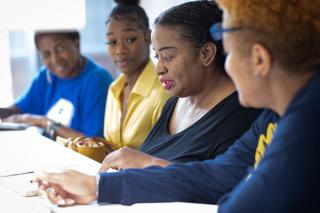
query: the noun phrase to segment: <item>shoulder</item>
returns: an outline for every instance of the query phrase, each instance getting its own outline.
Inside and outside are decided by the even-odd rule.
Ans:
[[[320,125],[318,125],[320,118],[320,98],[319,94],[320,84],[320,73],[317,73],[305,86],[292,101],[287,110],[281,119],[280,124],[286,124],[284,125],[291,128],[286,128],[287,130],[292,129],[293,131],[297,131],[301,132],[310,130],[315,128],[320,129]]]
[[[55,77],[50,73],[45,66],[42,66],[34,76],[33,79],[33,84],[40,84],[45,85],[49,83],[48,80],[49,79],[51,79]]]
[[[50,73],[46,67],[45,66],[41,66],[43,67],[40,67],[38,71],[34,76],[35,79],[40,78],[45,79],[48,74],[50,74]]]
[[[292,112],[290,112],[286,114],[280,119],[278,127],[280,127],[276,130],[287,132],[286,134],[290,134],[298,136],[300,135],[304,137],[308,137],[307,133],[317,134],[320,130],[319,119],[320,121],[320,109],[313,108],[313,109],[308,108],[306,109],[295,110]]]
[[[113,79],[110,73],[105,69],[95,63],[92,60],[88,59],[87,58],[87,63],[85,67],[85,70],[83,71],[84,77],[87,81],[98,83],[106,83],[106,81],[109,85]]]
[[[270,110],[266,109],[264,110],[262,110],[262,111],[255,121],[252,123],[251,128],[251,132],[258,136],[262,134],[266,134],[266,132],[270,124],[276,125],[279,120],[279,116],[274,112]]]
[[[264,122],[269,121],[276,122],[279,118],[279,116],[274,112],[270,110],[265,110],[250,108],[244,107],[240,104],[237,91],[235,92],[229,96],[222,101],[221,106],[221,107],[225,113],[242,115],[251,115],[256,118],[256,122],[261,123],[266,123]]]

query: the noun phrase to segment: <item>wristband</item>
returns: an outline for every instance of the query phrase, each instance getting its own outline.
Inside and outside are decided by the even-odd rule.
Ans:
[[[55,140],[56,136],[56,132],[62,125],[60,123],[50,120],[48,120],[46,129],[46,133],[49,138]]]

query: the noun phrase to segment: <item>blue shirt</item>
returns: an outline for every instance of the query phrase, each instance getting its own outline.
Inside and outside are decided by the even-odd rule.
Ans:
[[[129,169],[114,173],[102,173],[99,181],[98,202],[120,203],[126,205],[144,202],[175,202],[173,201],[204,203],[216,204],[221,196],[232,190],[248,172],[248,168],[253,167],[255,159],[255,152],[260,135],[265,135],[267,127],[270,123],[277,121],[278,117],[275,113],[265,110],[251,126],[251,128],[224,153],[213,160],[208,160],[200,162],[194,162],[183,164],[175,164],[165,168],[157,167],[150,167],[146,169]]]
[[[230,195],[225,197],[220,203],[219,213],[240,212],[246,213],[251,212],[267,213],[274,212],[320,212],[320,141],[319,139],[320,127],[319,123],[320,119],[320,73],[317,73],[313,78],[297,95],[289,105],[287,110],[277,124],[276,130],[273,136],[271,144],[266,151],[265,155],[255,170],[245,179],[241,183]]]
[[[90,60],[88,59],[80,75],[77,76],[71,79],[61,79],[49,72],[46,67],[42,67],[38,75],[33,81],[28,90],[16,101],[15,105],[19,108],[22,113],[26,113],[40,115],[44,115],[86,135],[87,136],[98,136],[103,137],[103,127],[104,115],[107,92],[109,85],[112,81],[112,78],[108,72]]]

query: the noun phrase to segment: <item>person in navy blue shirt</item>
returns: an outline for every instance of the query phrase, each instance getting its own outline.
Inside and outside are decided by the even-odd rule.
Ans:
[[[319,11],[320,2],[316,0],[293,0],[261,1],[247,0],[249,1],[218,0],[219,6],[223,9],[224,17],[222,25],[211,28],[212,36],[223,33],[224,48],[227,54],[226,67],[227,72],[235,83],[239,93],[239,98],[242,106],[271,109],[280,116],[270,143],[261,161],[255,164],[255,169],[228,195],[219,202],[219,212],[320,212],[319,200],[320,179],[320,145],[319,141],[320,99],[319,93],[320,89],[320,15]]]
[[[103,124],[106,98],[109,85],[112,81],[111,75],[104,69],[89,59],[81,55],[80,50],[80,34],[76,31],[67,31],[65,32],[37,32],[35,35],[35,43],[40,55],[42,61],[44,65],[34,79],[31,85],[17,101],[10,107],[0,109],[0,117],[6,121],[25,123],[40,127],[46,130],[45,134],[53,139],[58,135],[66,138],[78,136],[98,136],[103,137]]]
[[[279,0],[270,5],[270,1],[249,1],[217,0],[224,10],[223,25],[216,25],[211,28],[211,35],[216,38],[223,36],[225,49],[227,54],[226,69],[238,88],[241,105],[269,109],[264,111],[250,129],[224,154],[213,160],[183,164],[174,164],[164,168],[154,167],[143,169],[129,169],[114,173],[102,173],[96,176],[90,176],[71,170],[60,173],[49,173],[37,178],[40,189],[54,189],[47,191],[48,198],[54,203],[69,205],[76,203],[84,204],[95,200],[99,202],[119,203],[127,205],[142,202],[170,202],[177,201],[219,204],[218,212],[319,212],[320,168],[320,146],[318,135],[320,128],[318,124],[320,117],[320,75],[319,71],[320,61],[320,15],[318,11],[320,2],[313,0],[307,2],[303,0]]]

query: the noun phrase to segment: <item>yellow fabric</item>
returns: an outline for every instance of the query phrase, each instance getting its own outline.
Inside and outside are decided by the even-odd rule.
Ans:
[[[108,93],[106,107],[104,126],[104,135],[106,139],[114,144],[114,148],[118,149],[124,146],[128,146],[137,149],[141,146],[147,136],[158,119],[165,104],[169,96],[166,91],[162,88],[161,84],[155,72],[155,65],[150,61],[138,78],[133,88],[128,102],[127,113],[124,120],[122,132],[121,131],[121,119],[122,115],[121,108],[121,93],[126,82],[123,74],[111,84]]]
[[[275,123],[269,123],[268,127],[267,128],[266,135],[262,134],[260,136],[258,142],[258,144],[255,155],[255,168],[257,167],[264,155],[267,148],[271,143],[272,139],[272,137],[277,127]]]

